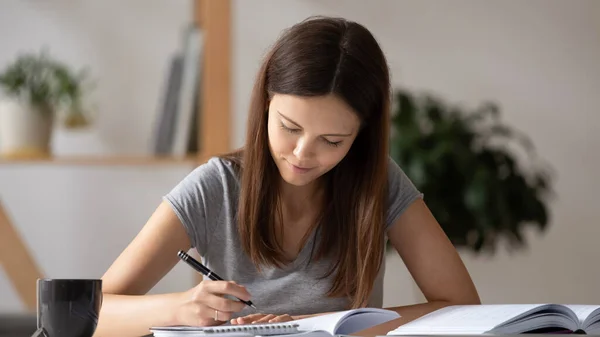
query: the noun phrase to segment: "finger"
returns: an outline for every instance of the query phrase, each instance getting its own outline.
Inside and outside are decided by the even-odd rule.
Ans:
[[[269,314],[257,320],[253,321],[252,320],[252,324],[257,324],[266,323],[271,319],[275,318],[276,316],[272,314]]]
[[[254,320],[262,317],[265,314],[253,314],[249,315],[240,317],[234,318],[231,320],[231,324],[246,324],[250,323]]]
[[[228,313],[238,312],[245,308],[245,304],[242,302],[222,297],[218,295],[212,294],[205,294],[203,299],[201,301],[207,305],[208,307],[212,308],[221,312]]]
[[[257,314],[252,314],[245,316],[236,318],[235,320],[237,324],[248,324],[265,316],[265,314],[259,313],[255,313]]]
[[[286,314],[285,315],[281,315],[274,318],[268,321],[269,323],[273,323],[284,322],[292,321],[293,319],[290,315]]]
[[[232,281],[204,281],[200,284],[203,284],[204,290],[210,293],[217,294],[230,295],[246,301],[250,300],[251,296],[246,288]]]
[[[221,323],[225,322],[231,319],[232,313],[219,311],[217,315],[215,315],[215,309],[206,305],[202,303],[195,303],[195,307],[188,313],[191,314],[191,319],[197,321],[201,326],[203,321],[210,320]],[[215,320],[216,317],[219,320]]]
[[[213,320],[217,321],[218,322],[226,322],[230,320],[232,315],[231,313],[227,312],[225,312],[217,311],[215,315],[215,311],[213,308]]]

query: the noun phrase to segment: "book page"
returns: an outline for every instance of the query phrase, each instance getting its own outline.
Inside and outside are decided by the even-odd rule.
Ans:
[[[298,325],[298,329],[307,331],[320,330],[326,331],[332,335],[341,334],[349,334],[400,317],[400,315],[394,311],[377,308],[361,308],[337,312],[329,314],[312,317],[294,321]]]
[[[386,312],[361,312],[350,316],[343,320],[336,329],[335,334],[340,335],[349,335],[354,333],[392,320],[401,317],[398,313],[394,311],[388,311]]]
[[[572,304],[570,305],[564,305],[571,309],[577,316],[579,320],[581,326],[583,326],[585,321],[589,317],[592,322],[585,322],[590,325],[597,317],[600,313],[600,306],[596,305],[578,305]],[[593,312],[597,310],[599,312]]]
[[[302,331],[307,331],[322,330],[326,331],[332,335],[336,334],[335,333],[335,329],[339,321],[344,317],[349,314],[351,310],[328,314],[306,318],[294,321],[294,322],[298,324],[298,329]]]
[[[541,306],[537,304],[516,304],[514,305],[502,304],[496,305],[467,305],[451,306],[443,308],[401,326],[396,329],[389,332],[388,335],[416,334],[465,334],[469,333],[478,334],[487,332],[493,329],[497,326],[516,318],[522,317]]]

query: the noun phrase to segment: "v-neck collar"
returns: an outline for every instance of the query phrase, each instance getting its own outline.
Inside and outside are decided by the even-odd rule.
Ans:
[[[310,259],[313,251],[316,246],[319,237],[318,232],[319,226],[315,226],[311,231],[309,236],[296,257],[291,262],[287,263],[283,269],[290,270],[295,270]]]

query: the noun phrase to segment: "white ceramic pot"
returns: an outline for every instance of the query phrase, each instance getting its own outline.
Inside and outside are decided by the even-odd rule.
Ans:
[[[45,156],[50,156],[50,144],[52,136],[53,122],[53,114],[49,111],[44,111],[37,107],[21,102],[17,100],[4,97],[0,99],[0,156],[6,158],[21,158]]]

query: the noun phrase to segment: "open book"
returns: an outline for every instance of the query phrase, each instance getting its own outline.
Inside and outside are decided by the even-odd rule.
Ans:
[[[389,321],[401,317],[398,313],[394,311],[376,308],[362,308],[338,312],[292,321],[297,324],[300,331],[321,331],[325,332],[329,335],[348,335]]]
[[[491,305],[463,305],[451,306],[440,309],[405,324],[389,332],[388,335],[432,335],[475,334],[509,334],[532,333],[571,333],[600,334],[600,306],[590,305],[531,304],[493,304]]]
[[[394,311],[376,308],[360,308],[323,315],[282,323],[257,324],[245,325],[227,325],[204,327],[177,326],[169,327],[154,327],[150,329],[154,336],[158,337],[195,336],[205,336],[209,335],[223,337],[223,336],[236,337],[267,336],[330,337],[336,335],[346,335],[401,317]]]

